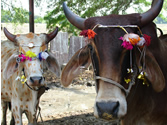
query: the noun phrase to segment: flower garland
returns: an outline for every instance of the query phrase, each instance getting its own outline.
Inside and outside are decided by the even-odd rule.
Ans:
[[[139,35],[133,33],[129,33],[127,34],[123,35],[125,36],[118,38],[123,41],[122,45],[120,46],[124,46],[122,47],[128,50],[132,50],[134,45],[141,46],[139,47],[143,47],[146,46],[144,45],[149,46],[151,41],[151,37],[145,34],[143,34],[141,38]]]
[[[128,33],[125,29],[123,30],[127,33],[124,35],[125,36],[118,38],[124,42],[120,45],[124,48],[128,50],[130,50],[130,55],[132,52],[133,46],[137,45],[138,46],[141,48],[143,48],[145,46],[149,46],[151,42],[151,37],[145,34],[141,34],[142,36],[140,37],[139,35],[132,33]],[[145,85],[149,86],[149,85],[146,79],[147,73],[143,71],[145,70],[142,68],[145,66],[140,66],[140,73],[137,78],[143,81],[143,85]],[[131,66],[130,70],[128,67],[127,72],[129,74],[133,73],[132,64],[132,59],[130,60]],[[124,80],[127,84],[131,82],[131,79],[127,78],[124,78]],[[143,49],[143,52],[147,51],[145,50],[147,49]],[[145,58],[145,56],[142,57]],[[131,58],[133,57],[129,57]]]
[[[27,51],[25,55],[23,54],[18,55],[18,58],[16,60],[18,63],[23,62],[27,60],[32,61],[32,60],[37,58],[41,61],[42,60],[46,60],[49,55],[47,52],[40,52],[38,55],[38,57],[36,54],[29,50],[30,51]]]

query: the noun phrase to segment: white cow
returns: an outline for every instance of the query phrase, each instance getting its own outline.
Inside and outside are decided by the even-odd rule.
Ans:
[[[11,34],[5,27],[4,32],[6,36],[9,40],[1,42],[1,95],[2,113],[3,111],[2,120],[2,125],[6,125],[6,111],[8,107],[8,102],[11,102],[11,107],[12,115],[17,125],[22,125],[22,113],[25,113],[28,119],[29,125],[33,125],[37,123],[36,115],[39,102],[40,96],[44,93],[46,84],[44,83],[43,70],[44,64],[53,72],[58,76],[60,75],[60,69],[55,57],[51,53],[46,51],[48,43],[57,35],[58,31],[58,26],[52,33],[48,34],[36,34],[32,33],[15,35]]]

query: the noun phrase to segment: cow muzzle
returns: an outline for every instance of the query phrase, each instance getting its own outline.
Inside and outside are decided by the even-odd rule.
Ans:
[[[98,115],[99,117],[107,120],[116,119],[118,114],[119,109],[119,105],[120,105],[118,101],[114,102],[110,101],[108,102],[96,102],[96,106]]]
[[[31,86],[42,86],[44,81],[44,78],[40,76],[32,76],[34,77],[30,77],[29,80],[30,81],[29,84]]]

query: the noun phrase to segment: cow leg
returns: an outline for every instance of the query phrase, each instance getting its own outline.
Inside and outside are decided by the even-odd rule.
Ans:
[[[8,102],[1,101],[2,113],[2,120],[1,125],[6,125],[6,115],[8,106]]]
[[[30,111],[26,111],[25,113],[27,117],[28,121],[28,125],[37,125],[37,121],[35,113],[34,116]]]
[[[12,113],[11,118],[10,125],[15,125],[15,121]]]
[[[14,119],[16,125],[22,125],[22,110],[21,112],[20,106],[14,105],[12,103],[12,111]]]
[[[12,112],[11,114],[11,118],[10,125],[15,125],[15,123],[14,118]],[[11,112],[11,102],[8,103],[9,109]]]

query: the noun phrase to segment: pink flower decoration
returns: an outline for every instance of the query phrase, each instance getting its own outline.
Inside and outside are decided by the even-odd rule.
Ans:
[[[21,54],[21,58],[22,56],[21,61],[22,62],[24,62],[26,60],[26,56],[23,54]]]
[[[132,50],[133,49],[133,45],[131,43],[124,41],[123,42],[121,46],[123,46],[123,48],[126,48],[128,50]]]
[[[123,37],[118,38],[123,41],[124,41],[123,38]]]
[[[31,57],[27,57],[27,61],[28,60],[32,61],[32,58]]]
[[[27,60],[33,61],[32,60],[32,58],[28,57],[23,54],[19,55],[20,58],[21,56],[21,60],[19,61],[23,62]]]

